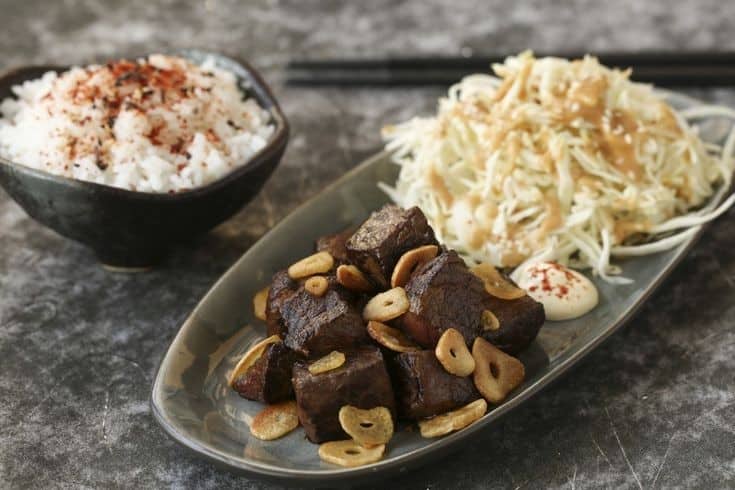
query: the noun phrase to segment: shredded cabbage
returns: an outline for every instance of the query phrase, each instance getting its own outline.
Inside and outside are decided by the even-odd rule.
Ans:
[[[593,57],[572,61],[556,58],[535,58],[529,51],[492,66],[497,77],[483,74],[469,76],[450,88],[447,97],[440,99],[436,116],[409,120],[383,129],[386,146],[401,169],[395,186],[380,185],[393,201],[402,206],[420,206],[441,241],[462,253],[470,262],[488,262],[499,267],[515,267],[531,261],[552,260],[577,268],[590,268],[603,279],[615,283],[630,282],[611,261],[612,257],[650,254],[674,247],[691,237],[702,224],[719,216],[735,202],[735,194],[721,202],[729,190],[735,165],[735,127],[721,146],[703,142],[688,121],[715,116],[735,120],[735,111],[724,107],[704,106],[677,113],[651,86],[629,81],[630,71],[605,68]]]

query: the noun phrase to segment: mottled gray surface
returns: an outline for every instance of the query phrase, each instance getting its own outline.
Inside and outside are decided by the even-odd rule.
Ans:
[[[79,62],[127,53],[190,46],[221,50],[250,58],[273,83],[294,128],[287,156],[257,201],[212,233],[181,246],[171,258],[150,274],[116,275],[102,270],[88,251],[35,224],[0,190],[0,487],[135,487],[272,488],[267,484],[231,475],[191,456],[167,438],[153,421],[147,402],[156,366],[181,322],[216,278],[272,225],[322,187],[380,147],[378,131],[382,123],[433,110],[439,89],[363,90],[308,90],[282,86],[282,64],[292,55],[457,53],[461,48],[513,52],[530,46],[539,49],[735,49],[735,3],[716,1],[638,2],[454,1],[376,2],[183,2],[2,1],[0,67],[44,61]],[[652,488],[677,487],[721,488],[735,485],[735,248],[734,213],[729,213],[710,229],[697,248],[629,326],[588,357],[572,374],[508,417],[471,447],[440,463],[389,482],[394,488]],[[694,94],[735,106],[735,90],[722,90]]]

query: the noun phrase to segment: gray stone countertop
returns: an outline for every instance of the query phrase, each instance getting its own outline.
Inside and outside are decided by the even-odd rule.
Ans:
[[[441,88],[365,89],[308,89],[283,86],[283,65],[291,55],[457,54],[460,49],[512,53],[528,47],[545,50],[735,49],[735,3],[715,1],[487,1],[241,2],[220,0],[154,2],[73,0],[56,2],[2,1],[0,40],[0,68],[36,62],[82,63],[128,53],[141,53],[176,47],[200,47],[238,54],[254,62],[272,83],[294,128],[286,157],[258,198],[232,219],[205,236],[181,245],[169,259],[151,272],[130,276],[103,271],[89,251],[37,225],[0,190],[0,488],[119,487],[274,488],[270,484],[235,476],[187,453],[164,434],[151,417],[148,398],[157,365],[184,318],[217,278],[270,227],[334,179],[380,148],[380,125],[433,111]],[[711,227],[697,247],[629,325],[586,358],[568,376],[508,416],[471,446],[438,463],[386,483],[387,488],[719,488],[735,486],[735,230],[732,211]],[[695,91],[702,98],[735,106],[735,90]]]

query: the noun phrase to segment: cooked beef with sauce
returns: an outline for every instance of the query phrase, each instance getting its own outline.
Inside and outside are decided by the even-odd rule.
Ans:
[[[317,375],[309,373],[307,362],[297,362],[293,369],[293,385],[297,401],[299,421],[304,428],[309,440],[316,443],[349,438],[339,425],[338,414],[341,407],[349,405],[364,409],[369,409],[380,406],[388,408],[395,417],[396,411],[393,390],[383,357],[379,349],[371,345],[367,345],[352,351],[345,351],[346,360],[343,365],[333,370]]]
[[[266,315],[267,331],[269,336],[277,334],[283,339],[287,332],[281,313],[281,308],[284,301],[292,296],[297,291],[299,286],[298,282],[290,278],[287,271],[285,269],[276,273],[273,277],[269,291],[266,306]]]
[[[280,342],[268,345],[263,353],[253,365],[242,375],[234,380],[233,388],[244,398],[270,404],[290,399],[293,395],[291,380],[292,369],[295,358],[293,352]]]
[[[334,258],[334,267],[326,273],[326,292],[305,289],[306,278],[293,281],[285,269],[274,275],[267,299],[266,318],[269,335],[278,334],[284,342],[271,345],[250,370],[233,384],[243,397],[273,403],[295,393],[299,419],[310,441],[317,443],[347,438],[338,421],[338,410],[347,404],[368,410],[382,405],[403,419],[418,420],[448,412],[481,398],[471,376],[463,377],[450,374],[437,358],[433,349],[444,332],[451,327],[460,332],[469,347],[479,335],[506,352],[514,354],[526,348],[535,337],[544,321],[544,307],[528,296],[511,301],[491,296],[482,280],[471,271],[457,252],[440,247],[438,256],[416,266],[404,286],[408,309],[398,317],[390,316],[386,322],[401,330],[414,342],[427,350],[400,353],[378,348],[367,333],[362,307],[376,294],[388,289],[395,265],[403,254],[418,247],[437,244],[433,232],[419,208],[404,210],[392,204],[372,214],[354,233],[348,230],[320,238],[315,245],[317,252],[326,251]],[[348,290],[337,282],[335,270],[341,264],[357,266],[377,288],[370,294]],[[308,368],[310,363],[333,351],[343,352],[346,357],[345,364],[319,374],[312,374]],[[484,330],[483,313],[486,309],[493,312],[500,326],[495,330]]]
[[[432,350],[424,350],[415,352],[400,353],[391,358],[389,365],[395,389],[399,415],[403,418],[415,420],[441,414],[459,407],[481,397],[474,385],[471,377],[460,377],[448,373],[439,362]]]
[[[284,343],[300,355],[310,358],[326,354],[333,350],[352,349],[368,342],[369,338],[360,312],[351,300],[351,296],[331,284],[327,292],[321,297],[314,296],[301,287],[293,294],[284,300],[281,306],[282,321],[286,331]]]
[[[362,270],[374,283],[384,289],[388,288],[393,269],[402,254],[412,249],[423,245],[438,244],[433,231],[422,212],[416,207],[406,210],[394,205],[386,205],[367,219],[347,241],[346,245],[348,257],[352,263]]]
[[[482,332],[482,337],[507,353],[514,355],[524,350],[536,337],[545,320],[544,305],[527,295],[518,299],[508,300],[497,298],[489,295],[485,303],[485,308],[493,312],[500,323],[498,330]]]
[[[325,251],[330,253],[337,263],[341,264],[345,264],[349,263],[346,245],[347,240],[351,237],[356,228],[351,227],[334,234],[321,237],[317,240],[315,245],[316,251]]]
[[[444,331],[449,328],[455,328],[462,334],[469,346],[481,332],[481,319],[485,304],[490,298],[484,287],[483,282],[469,270],[464,261],[453,251],[444,251],[435,258],[419,266],[413,273],[405,288],[410,304],[409,310],[396,323],[419,344],[427,348],[434,347]]]

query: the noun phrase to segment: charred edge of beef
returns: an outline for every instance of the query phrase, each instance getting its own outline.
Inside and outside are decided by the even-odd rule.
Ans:
[[[346,352],[346,362],[339,368],[317,375],[311,374],[308,370],[308,363],[298,361],[293,368],[293,384],[297,402],[299,419],[310,441],[317,443],[333,440],[348,439],[349,437],[342,429],[338,419],[339,410],[342,406],[350,405],[365,409],[381,406],[388,408],[395,418],[396,414],[394,395],[389,377],[383,357],[379,349],[373,346],[365,346],[356,350]]]
[[[317,252],[325,251],[331,254],[337,263],[340,264],[349,263],[346,246],[346,242],[352,235],[355,230],[354,226],[334,234],[321,237],[316,241],[315,247]]]
[[[244,398],[270,404],[290,399],[293,395],[291,380],[292,369],[295,359],[294,353],[281,343],[275,343],[268,346],[258,360],[242,375],[235,380],[233,388]]]
[[[497,347],[507,353],[514,355],[524,350],[536,337],[545,320],[545,314],[543,305],[527,295],[521,298],[513,300],[504,300],[490,296],[484,307],[493,312],[499,321],[499,330],[483,332],[482,336]]]
[[[471,376],[465,377],[458,377],[447,372],[438,361],[432,350],[396,354],[390,358],[389,365],[396,394],[399,417],[414,420],[438,415],[467,404],[481,397],[475,387]]]
[[[482,312],[489,297],[481,280],[469,270],[462,259],[453,251],[445,251],[430,261],[420,265],[412,275],[405,288],[410,304],[409,310],[396,323],[419,344],[428,348],[434,347],[445,330],[449,328],[456,328],[464,337],[469,346],[481,332],[481,324]]]
[[[349,259],[366,274],[378,285],[383,288],[387,288],[394,267],[401,255],[407,251],[423,245],[438,244],[433,231],[422,212],[416,207],[404,210],[394,205],[386,205],[368,218],[347,241],[346,246]]]
[[[266,311],[266,319],[268,335],[278,335],[283,339],[286,334],[286,328],[282,318],[281,309],[284,301],[293,295],[297,290],[299,286],[298,282],[291,279],[286,270],[280,270],[273,277],[267,298]]]
[[[304,357],[314,357],[326,354],[333,350],[341,350],[351,349],[368,342],[369,338],[361,315],[352,303],[339,290],[331,289],[322,297],[315,297],[301,288],[283,302],[281,309],[283,323],[287,332],[284,341],[287,346]]]

